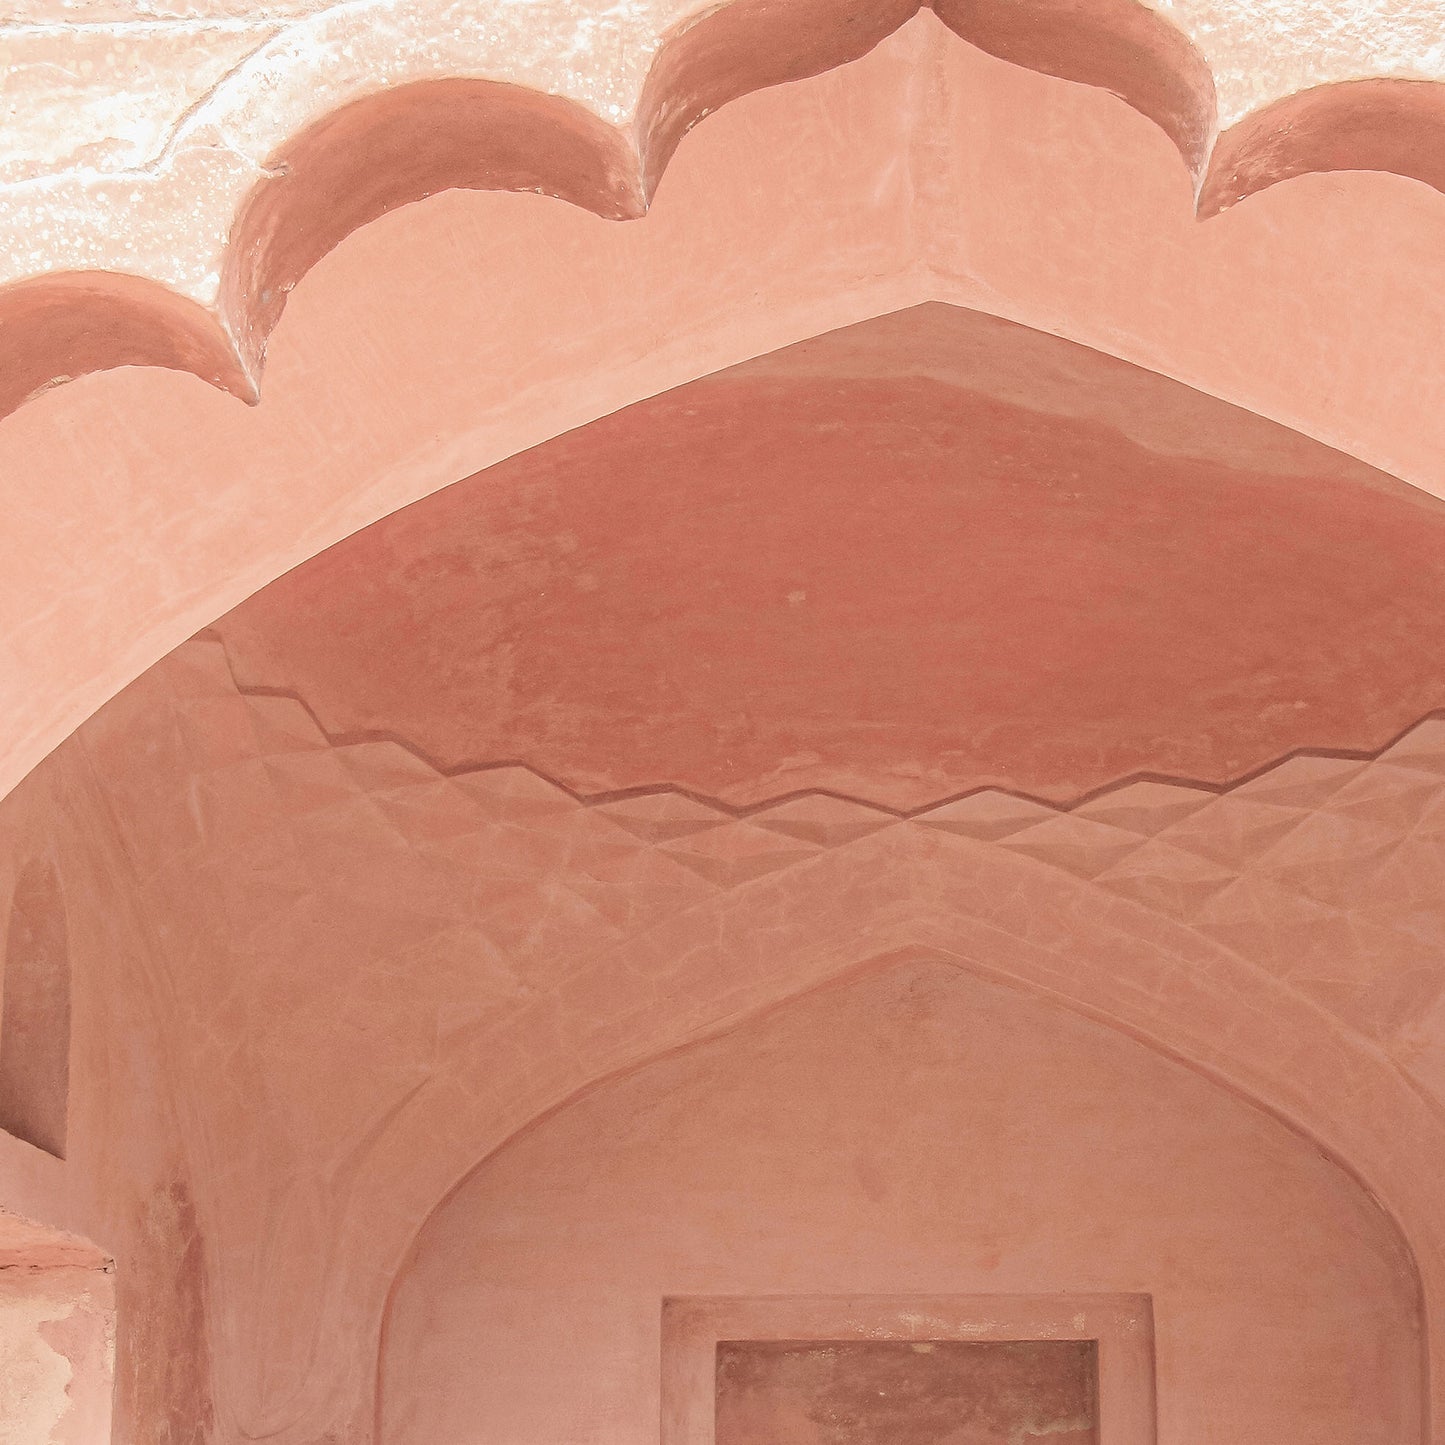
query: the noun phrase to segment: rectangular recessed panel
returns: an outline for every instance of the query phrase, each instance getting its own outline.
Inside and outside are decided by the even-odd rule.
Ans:
[[[718,1341],[716,1356],[716,1445],[1033,1445],[1097,1445],[1097,1348],[1090,1340],[983,1341],[819,1341]]]

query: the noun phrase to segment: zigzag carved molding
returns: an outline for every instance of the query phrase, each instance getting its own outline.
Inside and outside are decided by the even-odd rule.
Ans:
[[[254,1169],[214,1196],[237,1242],[214,1255],[212,1286],[252,1329],[274,1371],[261,1377],[246,1353],[221,1354],[220,1399],[248,1437],[309,1445],[370,1394],[387,1289],[417,1224],[480,1158],[583,1087],[902,949],[958,960],[1124,1028],[1277,1113],[1357,1172],[1406,1229],[1430,1290],[1440,1275],[1435,1180],[1418,1162],[1442,1159],[1435,1023],[1440,860],[1445,830],[1445,719],[1426,718],[1366,761],[1298,753],[1227,789],[1172,787],[1129,798],[1127,781],[1065,809],[1039,809],[1000,841],[929,832],[928,808],[849,836],[866,804],[821,795],[749,809],[747,818],[670,790],[586,800],[524,768],[439,771],[393,740],[327,739],[300,698],[235,691],[220,642],[203,637],[159,663],[121,721],[92,735],[100,775],[159,907],[190,914],[157,941],[176,984],[175,1040],[203,1041],[249,997],[256,1018],[274,1018],[277,979],[314,1022],[315,1050],[347,1067],[355,1038],[334,1024],[336,998],[377,979],[435,1019],[438,1000],[485,1001],[452,1017],[440,1066],[417,1073],[399,1026],[358,1145],[318,1198]],[[275,1069],[262,1049],[244,1055],[225,1091],[198,1089],[197,1141],[222,1159],[276,1146],[268,1117],[249,1106],[255,1081],[275,1079],[276,1098],[300,1100],[316,1075]],[[287,1219],[330,1265],[300,1312],[276,1308],[273,1218]],[[336,1115],[299,1108],[291,1148],[318,1158]],[[373,932],[377,903],[420,921],[419,932]],[[557,1049],[557,998],[582,1026]],[[353,913],[375,948],[353,948],[346,923]],[[515,1064],[544,1056],[563,1065],[556,1073]]]
[[[554,802],[605,812],[640,836],[665,836],[671,829],[683,834],[730,821],[748,821],[823,847],[862,836],[895,822],[915,823],[993,842],[1050,818],[1077,818],[1106,825],[1125,814],[1154,815],[1167,820],[1244,789],[1267,789],[1270,782],[1310,764],[1367,764],[1387,760],[1445,775],[1445,709],[1431,710],[1378,746],[1362,749],[1300,747],[1220,784],[1150,771],[1133,772],[1061,803],[1005,786],[968,787],[913,808],[898,808],[881,800],[825,788],[787,790],[753,803],[736,805],[683,786],[667,783],[588,793],[529,763],[516,760],[471,762],[452,767],[441,765],[406,738],[389,732],[332,733],[304,697],[293,690],[238,682],[222,640],[208,629],[190,643],[216,649],[233,690],[242,698],[285,705],[304,718],[304,730],[315,737],[310,745],[342,751],[385,744],[442,780],[509,776],[520,786]]]
[[[1445,87],[1428,76],[1425,41],[1405,30],[1360,52],[1397,73],[1330,80],[1241,111],[1241,79],[1232,73],[1229,106],[1220,103],[1220,65],[1200,45],[1240,24],[1206,26],[1191,6],[1171,7],[1169,18],[1139,0],[860,0],[845,7],[828,0],[733,0],[677,19],[660,32],[635,100],[606,106],[616,122],[574,97],[473,74],[446,74],[445,41],[425,77],[362,87],[316,78],[304,124],[278,134],[254,113],[272,89],[306,89],[307,37],[343,23],[327,9],[270,37],[188,107],[157,156],[138,168],[31,176],[15,193],[10,269],[19,278],[0,291],[0,417],[52,386],[93,371],[134,364],[185,370],[254,404],[258,397],[266,342],[297,282],[348,234],[400,206],[447,189],[538,192],[615,221],[642,218],[680,141],[702,118],[749,92],[823,72],[861,57],[924,8],[970,45],[1030,70],[1111,91],[1161,128],[1179,153],[1194,182],[1198,216],[1208,217],[1279,181],[1315,171],[1386,170],[1445,190]],[[143,245],[125,232],[173,180],[197,208],[162,237],[165,275],[128,274]],[[117,265],[66,266],[66,226],[43,224],[64,215],[71,227],[87,208],[110,219],[84,255],[104,258],[114,246]],[[188,166],[214,167],[242,133],[245,184],[182,173]],[[366,47],[395,45],[394,25],[350,37],[344,54],[364,71]],[[1322,0],[1300,0],[1298,23],[1328,20]],[[1281,73],[1323,74],[1314,62],[1284,66]],[[11,195],[0,185],[0,242]],[[47,249],[33,250],[36,232],[52,238]],[[1255,58],[1270,64],[1267,36]],[[194,243],[196,256],[173,254]]]

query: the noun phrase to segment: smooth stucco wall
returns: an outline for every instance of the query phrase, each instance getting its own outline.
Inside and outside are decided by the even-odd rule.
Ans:
[[[388,1445],[655,1441],[658,1425],[659,1299],[668,1294],[896,1294],[1139,1291],[1155,1297],[1160,1439],[1172,1445],[1394,1445],[1419,1439],[1419,1351],[1413,1277],[1393,1229],[1365,1193],[1313,1146],[1246,1103],[1115,1031],[939,964],[905,965],[796,1002],[723,1038],[664,1059],[569,1106],[483,1164],[427,1224],[394,1293],[382,1359],[382,1438]]]

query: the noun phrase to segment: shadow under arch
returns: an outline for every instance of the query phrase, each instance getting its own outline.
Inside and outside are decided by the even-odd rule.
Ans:
[[[69,1099],[72,998],[72,982],[65,896],[56,866],[49,857],[33,857],[21,870],[9,905],[5,952],[0,958],[0,1128],[59,1159],[65,1158]]]

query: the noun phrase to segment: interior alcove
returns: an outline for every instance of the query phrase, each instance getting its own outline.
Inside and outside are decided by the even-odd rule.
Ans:
[[[68,1106],[71,1033],[71,970],[65,905],[55,865],[50,858],[31,859],[21,871],[10,902],[3,968],[0,972],[0,1128],[57,1157],[64,1157]]]
[[[575,1439],[640,1443],[657,1437],[660,1301],[667,1296],[837,1296],[840,1328],[856,1296],[1031,1295],[1135,1290],[1153,1295],[1160,1439],[1187,1445],[1226,1438],[1248,1445],[1392,1445],[1420,1439],[1419,1304],[1410,1256],[1373,1199],[1317,1148],[1247,1102],[1114,1030],[951,965],[915,958],[865,972],[586,1093],[484,1161],[426,1223],[393,1290],[382,1351],[379,1439],[386,1445]],[[922,1397],[917,1440],[953,1440],[930,1413]],[[817,1440],[852,1441],[849,1418],[825,1418]]]
[[[971,1445],[1048,1435],[1052,1445],[1098,1445],[1096,1342],[1088,1340],[858,1340],[824,1341],[728,1340],[715,1345],[714,1396],[716,1445],[755,1445],[764,1439],[782,1445],[830,1445],[853,1438],[925,1445],[932,1440]]]
[[[270,585],[142,674],[0,805],[5,860],[53,857],[68,916],[79,1025],[67,1159],[32,1187],[40,1203],[102,1218],[116,1259],[137,1261],[119,1327],[123,1429],[368,1445],[384,1301],[417,1228],[474,1162],[598,1081],[835,975],[867,948],[978,945],[996,966],[1177,1052],[1292,1121],[1364,1178],[1402,1224],[1433,1299],[1445,1274],[1433,1207],[1444,1059],[1440,967],[1419,920],[1441,895],[1419,887],[1445,819],[1437,657],[1445,623],[1438,502],[1299,435],[1102,354],[979,313],[928,305],[816,338],[593,422],[392,515]],[[1368,1356],[1408,1442],[1423,1392],[1419,1342],[1390,1294]],[[1322,1391],[1336,1430],[1356,1419],[1325,1341]],[[1175,1268],[1136,1259],[1130,1289]],[[949,1287],[1001,1288],[982,1267]]]

